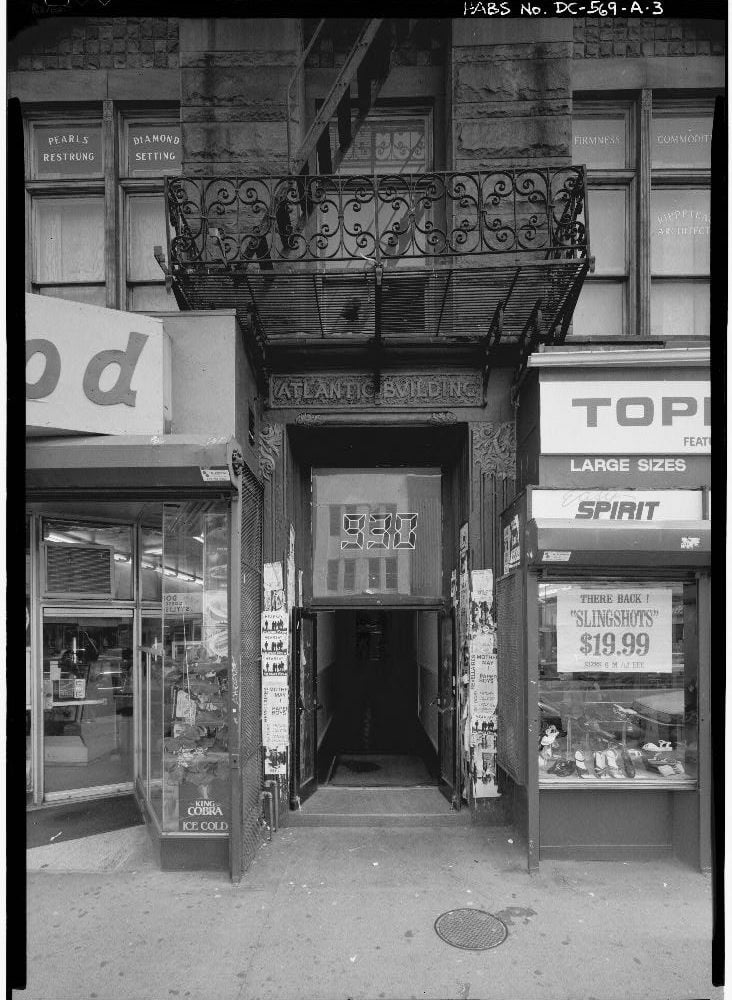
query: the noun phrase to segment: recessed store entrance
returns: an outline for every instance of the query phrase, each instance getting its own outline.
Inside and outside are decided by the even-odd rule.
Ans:
[[[457,736],[455,628],[451,597],[451,577],[457,572],[459,532],[468,515],[468,447],[467,424],[440,428],[411,426],[288,428],[291,461],[285,507],[294,566],[302,565],[302,609],[296,609],[292,627],[292,672],[290,685],[289,802],[295,822],[312,811],[373,815],[456,814],[456,756]]]
[[[430,610],[340,610],[317,615],[318,645],[318,698],[322,734],[319,738],[318,757],[319,785],[339,787],[403,787],[434,786],[438,784],[438,613]]]

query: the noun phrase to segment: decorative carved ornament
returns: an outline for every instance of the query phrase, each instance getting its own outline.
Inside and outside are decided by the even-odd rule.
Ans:
[[[281,424],[263,424],[259,434],[259,467],[261,476],[264,481],[270,481],[282,446],[283,428]]]
[[[457,423],[457,415],[451,411],[438,411],[430,414],[429,418],[430,422],[442,425],[451,425]]]
[[[514,422],[506,422],[496,423],[488,422],[474,424],[472,428],[472,442],[473,462],[479,465],[482,472],[515,479],[516,469],[516,431]]]
[[[298,414],[294,422],[299,425],[312,426],[323,424],[325,421],[325,414],[303,412]]]
[[[233,473],[236,478],[240,477],[242,473],[244,465],[244,461],[242,451],[237,448],[233,448],[231,455],[231,465]]]

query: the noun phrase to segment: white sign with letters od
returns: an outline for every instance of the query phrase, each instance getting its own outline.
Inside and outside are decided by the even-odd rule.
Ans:
[[[171,397],[170,343],[161,319],[28,293],[25,298],[26,314],[26,430],[29,436],[56,432],[113,435],[151,435],[168,433],[171,416],[169,401]]]

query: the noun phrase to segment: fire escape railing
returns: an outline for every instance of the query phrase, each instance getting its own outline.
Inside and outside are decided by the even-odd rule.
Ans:
[[[515,254],[517,260],[528,254],[548,260],[582,260],[590,257],[585,198],[585,171],[583,166],[528,167],[483,171],[382,175],[350,175],[215,177],[173,177],[166,179],[168,257],[171,273],[197,266],[232,271],[327,262],[345,264],[363,259],[380,266],[406,259],[428,259],[436,264],[447,258],[497,258]]]

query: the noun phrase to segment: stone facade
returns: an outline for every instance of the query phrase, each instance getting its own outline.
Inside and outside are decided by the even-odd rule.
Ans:
[[[48,18],[31,27],[23,30],[8,44],[8,71],[21,71],[115,69],[173,69],[178,68],[179,23],[177,18],[110,17],[64,18]]]
[[[301,50],[299,24],[296,19],[266,20],[245,20],[219,19],[188,19],[181,23],[180,41],[181,87],[181,119],[183,139],[183,172],[189,174],[247,174],[287,172],[287,87]]]
[[[534,22],[514,21],[499,25],[471,22],[455,24],[452,51],[452,152],[454,169],[474,169],[520,165],[538,157],[546,165],[569,163],[571,135],[571,81],[572,25],[550,21]]]
[[[674,20],[662,18],[634,19],[595,18],[574,18],[574,58],[584,58],[690,56],[725,55],[724,28],[719,21],[684,19]]]

